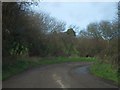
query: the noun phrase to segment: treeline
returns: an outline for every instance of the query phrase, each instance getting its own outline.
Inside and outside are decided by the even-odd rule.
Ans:
[[[67,33],[61,32],[65,30],[65,22],[59,21],[54,18],[43,12],[37,13],[32,12],[28,6],[35,3],[20,3],[12,2],[6,3],[6,2],[2,4],[2,25],[3,33],[2,31],[3,37],[2,36],[3,44],[3,51],[2,49],[3,56],[3,60],[8,57],[30,56],[30,57],[34,56],[38,56],[42,57],[51,56],[65,55],[65,56],[69,53],[72,51],[72,47],[71,44],[73,44],[72,42],[75,37],[75,32],[71,29],[70,29],[66,32]]]
[[[12,61],[10,58],[14,59],[18,57],[31,57],[35,56],[42,57],[56,57],[60,56],[67,57],[71,57],[75,56],[82,57],[99,57],[103,60],[113,63],[117,63],[118,59],[118,37],[120,34],[118,27],[118,19],[111,21],[113,22],[107,21],[102,21],[98,23],[91,23],[87,26],[86,30],[81,30],[78,36],[76,36],[74,29],[73,27],[69,28],[65,33],[66,26],[65,22],[59,21],[47,14],[43,12],[36,13],[32,11],[28,8],[31,4],[33,5],[34,3],[27,3],[23,2],[23,3],[10,2],[8,3],[2,3],[2,33],[3,39],[2,37],[3,42],[2,43],[3,48],[2,52],[3,58],[3,64],[7,62],[11,62]]]
[[[91,56],[96,56],[101,58],[101,60],[103,60],[107,62],[116,63],[118,63],[118,37],[120,34],[119,30],[118,29],[118,21],[116,20],[112,20],[114,21],[109,22],[111,21],[102,21],[98,23],[91,23],[88,25],[86,30],[82,30],[80,33],[79,50],[80,50],[84,51],[81,53],[85,54],[85,53]]]

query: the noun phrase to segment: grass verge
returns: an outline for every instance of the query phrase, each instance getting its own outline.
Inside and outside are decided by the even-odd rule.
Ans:
[[[97,59],[93,58],[79,57],[55,57],[51,58],[30,58],[22,59],[24,58],[16,60],[15,63],[10,65],[11,64],[5,65],[2,67],[2,80],[4,80],[14,75],[24,71],[29,68],[32,67],[34,67],[42,65],[56,64],[60,63],[71,62],[84,62],[82,61],[87,62],[93,62]]]
[[[117,81],[119,81],[118,78],[118,70],[117,70],[114,68],[113,68],[111,64],[102,63],[98,62],[97,62],[91,66],[90,71],[91,73],[97,76],[110,81],[114,82],[114,84],[118,85],[119,83],[120,86],[120,83]]]

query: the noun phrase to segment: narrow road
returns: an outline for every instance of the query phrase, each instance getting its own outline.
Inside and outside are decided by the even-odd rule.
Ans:
[[[117,88],[117,86],[115,86],[96,77],[90,74],[88,69],[91,63],[81,62],[72,62],[74,63],[69,63],[57,64],[45,66],[28,70],[27,71],[20,74],[12,77],[2,83],[4,89],[5,88]]]

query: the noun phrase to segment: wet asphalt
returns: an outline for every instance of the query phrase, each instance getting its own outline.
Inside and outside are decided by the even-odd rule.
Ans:
[[[92,63],[86,62],[71,62],[67,63],[57,64],[52,65],[42,66],[36,68],[30,69],[20,74],[14,76],[2,82],[2,88],[118,88],[117,86],[110,83],[109,82],[99,78],[93,75],[89,72],[89,69]]]

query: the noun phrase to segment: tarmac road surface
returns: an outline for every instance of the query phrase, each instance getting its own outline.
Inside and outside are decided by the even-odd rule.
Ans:
[[[89,73],[89,68],[92,63],[86,62],[71,62],[67,63],[58,64],[43,66],[31,69],[28,70],[20,74],[14,76],[2,82],[3,89],[4,88],[117,88],[117,86],[113,85],[108,82],[93,75]]]

